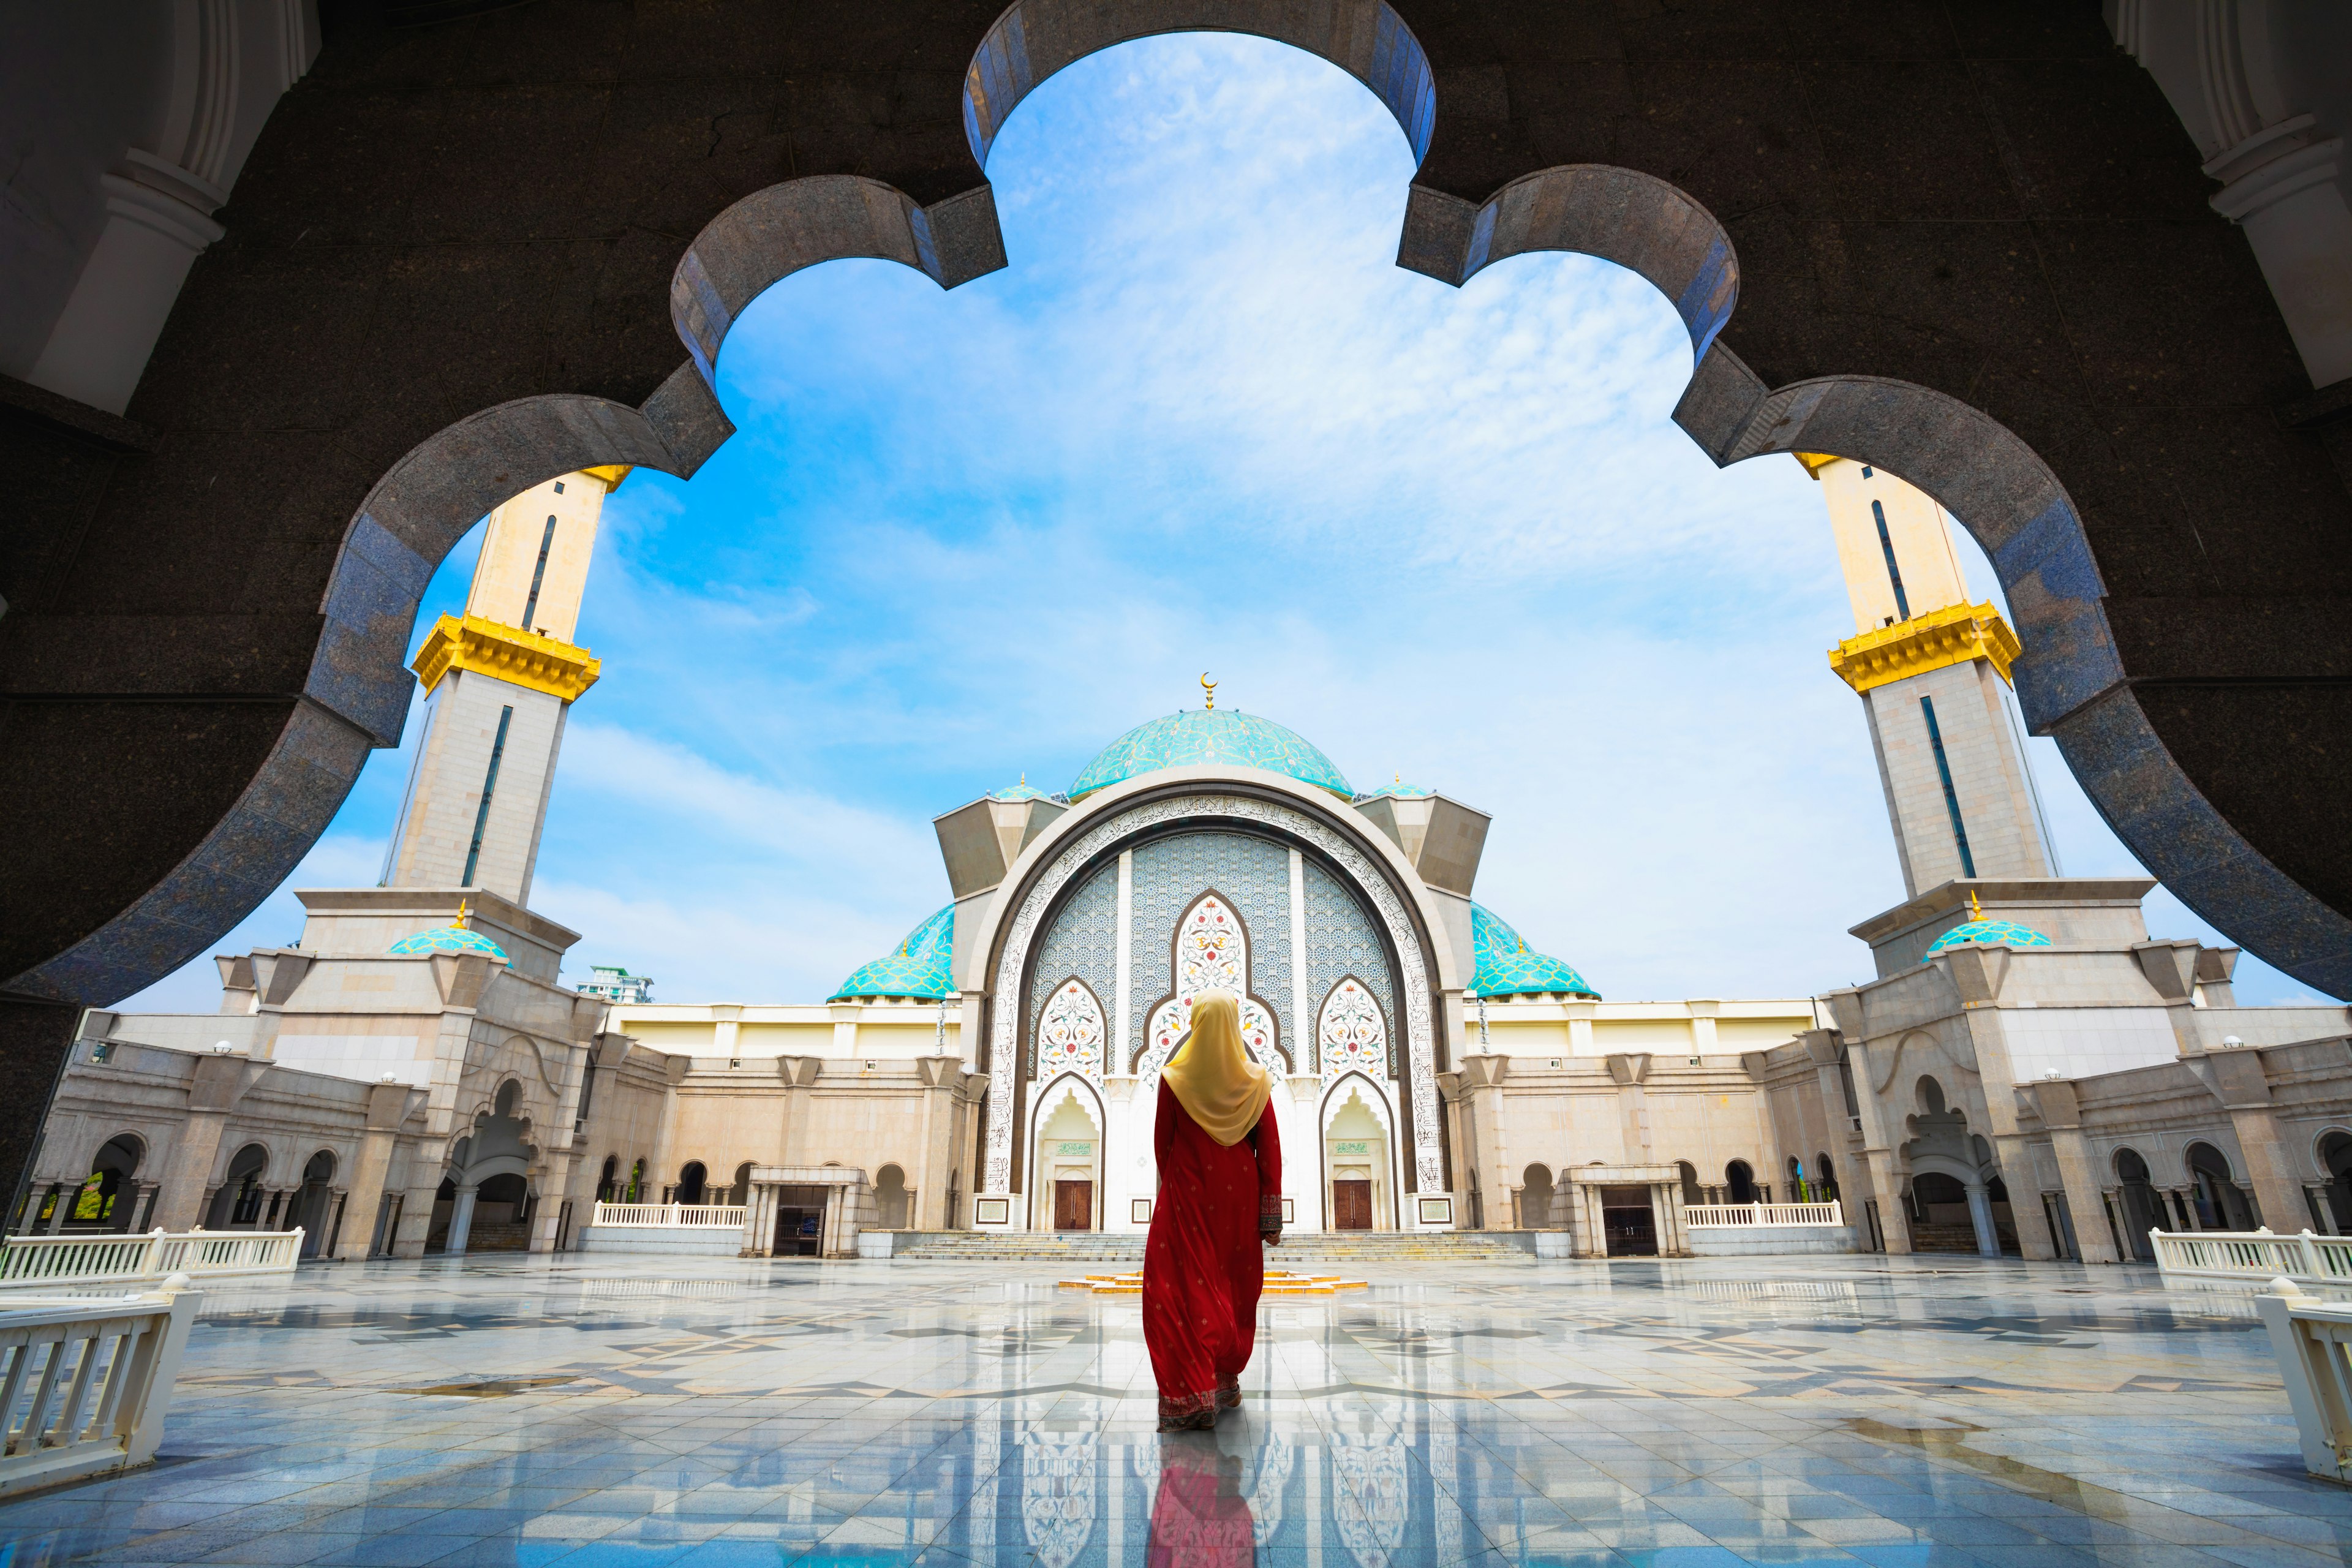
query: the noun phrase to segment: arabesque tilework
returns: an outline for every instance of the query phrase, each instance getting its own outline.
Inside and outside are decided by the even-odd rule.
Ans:
[[[2352,1493],[2306,1478],[2268,1345],[2243,1293],[2167,1291],[2149,1271],[1945,1258],[1382,1263],[1366,1292],[1267,1302],[1241,1407],[1209,1438],[1160,1436],[1135,1300],[1061,1291],[1034,1265],[579,1258],[571,1255],[308,1268],[290,1281],[215,1288],[194,1334],[159,1464],[142,1472],[0,1506],[0,1554],[13,1568],[193,1563],[725,1568],[740,1565],[1144,1568],[1161,1469],[1202,1442],[1250,1513],[1255,1562],[1281,1568],[1651,1568],[1803,1562],[1959,1568],[2188,1568],[2340,1563],[2352,1547]]]
[[[2051,939],[2044,933],[2013,921],[1991,919],[1979,919],[1965,922],[1941,934],[1926,951],[1921,962],[1928,962],[1937,953],[1958,945],[1974,943],[2018,948],[2053,946]]]

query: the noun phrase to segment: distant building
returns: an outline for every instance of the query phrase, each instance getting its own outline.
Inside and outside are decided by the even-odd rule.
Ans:
[[[598,965],[592,967],[592,979],[574,987],[583,994],[601,997],[612,1003],[635,1005],[649,1003],[653,980],[647,976],[632,974],[623,967]]]

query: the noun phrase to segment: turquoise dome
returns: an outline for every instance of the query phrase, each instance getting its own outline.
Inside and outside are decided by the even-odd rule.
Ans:
[[[477,952],[502,960],[509,956],[490,939],[470,930],[453,925],[422,931],[399,940],[388,951],[396,955],[439,952]]]
[[[1955,927],[1940,935],[1925,952],[1922,963],[1929,962],[1937,954],[1953,947],[1969,944],[2000,945],[2014,948],[2047,948],[2053,945],[2050,938],[2043,933],[2012,921],[1979,918]]]
[[[1426,798],[1436,794],[1434,790],[1420,785],[1403,784],[1400,775],[1391,785],[1379,787],[1355,797],[1360,802],[1387,797],[1404,799]]]
[[[1475,973],[1469,991],[1472,996],[1561,993],[1593,1000],[1601,999],[1574,968],[1555,958],[1530,950],[1514,928],[1475,900],[1471,907]]]
[[[1270,721],[1237,710],[1186,710],[1148,722],[1123,734],[1093,759],[1066,794],[1074,802],[1120,782],[1168,768],[1199,764],[1225,764],[1280,773],[1351,801],[1355,794],[1328,756],[1295,732]]]
[[[1006,787],[992,793],[988,798],[1001,802],[1016,802],[1051,798],[1046,793],[1026,784],[1025,776],[1014,785]]]
[[[878,997],[941,1000],[954,994],[950,968],[956,907],[951,903],[919,925],[892,952],[863,965],[845,981],[828,1001]]]

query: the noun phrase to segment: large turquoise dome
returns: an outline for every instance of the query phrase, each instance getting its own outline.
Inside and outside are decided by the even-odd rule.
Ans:
[[[1261,769],[1285,774],[1352,801],[1354,792],[1328,756],[1288,728],[1238,710],[1185,710],[1142,724],[1118,738],[1094,758],[1066,793],[1074,802],[1123,781],[1164,769],[1188,765],[1218,764]]]
[[[953,994],[950,967],[956,911],[952,902],[919,925],[892,952],[859,967],[828,1000],[889,998],[940,1000]]]
[[[1519,994],[1562,994],[1592,1000],[1601,999],[1578,972],[1562,961],[1530,950],[1514,928],[1475,900],[1471,907],[1475,973],[1469,993],[1473,997]]]

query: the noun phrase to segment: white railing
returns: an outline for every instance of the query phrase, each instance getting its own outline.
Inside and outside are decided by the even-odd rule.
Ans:
[[[2149,1237],[2161,1273],[2195,1278],[2266,1280],[2279,1276],[2308,1283],[2352,1285],[2352,1237],[2318,1236],[2308,1230],[2294,1236],[2281,1236],[2265,1229],[2246,1233],[2208,1231],[2178,1233],[2150,1230]]]
[[[1781,1226],[1838,1226],[1845,1225],[1839,1201],[1824,1203],[1685,1205],[1683,1211],[1685,1225],[1689,1227]]]
[[[2309,1473],[2336,1481],[2352,1480],[2352,1363],[2347,1363],[2347,1342],[2352,1342],[2352,1304],[2324,1302],[2303,1293],[2294,1280],[2281,1276],[2272,1280],[2273,1290],[2254,1301],[2266,1326],[2296,1423],[2305,1463]]]
[[[655,1226],[742,1227],[747,1222],[747,1205],[615,1205],[598,1202],[591,1223],[597,1226]]]
[[[23,1298],[8,1300],[0,1311],[0,1497],[148,1463],[156,1452],[174,1378],[201,1297],[176,1275],[161,1292],[105,1298]]]
[[[0,1288],[74,1286],[160,1280],[176,1273],[200,1279],[292,1271],[299,1261],[305,1233],[300,1227],[286,1232],[208,1232],[168,1233],[161,1229],[143,1235],[9,1237],[0,1258]]]

